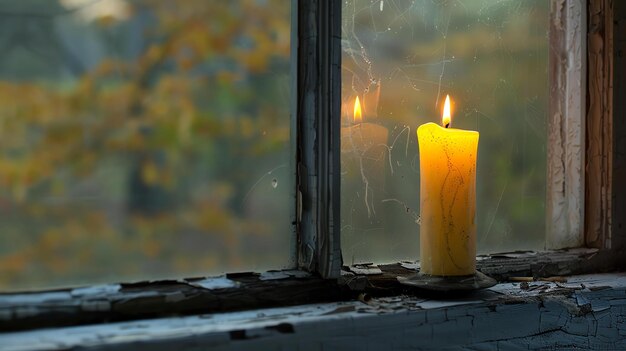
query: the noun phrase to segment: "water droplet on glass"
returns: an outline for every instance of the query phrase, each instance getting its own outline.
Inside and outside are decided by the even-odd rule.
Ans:
[[[274,178],[273,180],[272,178],[272,183],[271,183],[273,188],[277,188],[278,184],[278,182],[276,178]]]
[[[415,221],[416,224],[421,225],[421,216],[418,216],[418,217]]]

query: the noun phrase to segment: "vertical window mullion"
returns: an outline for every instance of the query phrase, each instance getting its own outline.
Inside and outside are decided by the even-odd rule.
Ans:
[[[563,6],[561,1],[551,1],[549,69],[550,91],[548,124],[546,201],[547,213],[546,248],[553,249],[581,246],[584,242],[584,202],[585,194],[584,181],[585,144],[586,58],[586,9],[584,1],[576,0]]]
[[[341,1],[301,0],[297,4],[297,46],[296,111],[297,115],[296,138],[297,142],[296,151],[296,200],[297,263],[299,268],[318,273],[324,278],[335,278],[339,276],[341,264],[339,208],[340,210],[340,137],[341,83]]]
[[[611,164],[610,172],[612,176],[611,189],[611,213],[610,222],[611,248],[621,253],[617,259],[623,269],[624,265],[623,253],[626,248],[626,83],[626,2],[606,0],[607,7],[613,12],[608,19],[612,23],[610,46],[612,50],[611,54],[612,62],[612,96],[612,117],[611,131],[612,135]]]
[[[592,0],[588,2],[588,26],[588,95],[586,129],[586,164],[585,225],[585,240],[586,246],[600,248],[611,248],[611,243],[611,166],[611,152],[612,134],[611,130],[612,108],[611,83],[612,85],[613,21],[612,7],[609,0]]]

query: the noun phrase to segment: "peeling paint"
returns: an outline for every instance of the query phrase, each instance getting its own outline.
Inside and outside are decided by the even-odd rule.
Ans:
[[[296,278],[306,278],[312,276],[308,273],[303,271],[295,270],[272,270],[265,272],[261,273],[259,280],[264,281],[269,280],[273,280],[286,279],[291,277]]]
[[[420,263],[418,262],[410,262],[402,261],[404,262],[400,262],[400,264],[402,267],[407,269],[419,271],[420,267]]]
[[[427,299],[411,296],[395,296],[373,299],[367,303],[354,301],[171,318],[0,334],[0,345],[7,351],[39,349],[44,350],[59,350],[77,347],[86,348],[150,349],[187,351],[210,347],[217,350],[241,350],[332,349],[353,350],[376,349],[396,350],[417,349],[439,350],[560,349],[626,349],[626,322],[623,317],[626,311],[626,273],[568,277],[568,284],[549,282],[531,282],[529,286],[545,286],[545,289],[522,290],[520,283],[505,283],[469,296],[444,299]],[[594,290],[606,286],[611,289]]]
[[[187,283],[192,286],[207,289],[218,289],[233,288],[237,287],[239,283],[230,279],[225,276],[220,276],[216,277],[200,280]]]
[[[9,307],[19,305],[24,305],[36,303],[41,303],[70,300],[72,296],[69,292],[47,292],[43,293],[39,293],[11,294],[7,294],[3,296],[0,295],[0,308],[5,307]]]
[[[548,227],[546,243],[547,248],[554,249],[579,246],[583,244],[584,184],[585,126],[586,76],[586,8],[583,1],[577,0],[573,1],[553,0],[551,4],[550,39],[550,60],[549,67],[550,89],[550,102],[548,118],[548,159],[547,165],[548,171],[547,192]]]
[[[105,295],[115,293],[121,289],[121,285],[117,284],[109,284],[105,285],[99,285],[87,287],[73,289],[70,293],[73,297],[89,297]]]
[[[377,266],[370,263],[366,264],[360,264],[352,265],[348,267],[350,271],[358,275],[378,275],[383,273],[381,269]]]

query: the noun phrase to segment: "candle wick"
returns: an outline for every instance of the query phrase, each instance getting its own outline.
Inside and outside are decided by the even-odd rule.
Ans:
[[[446,123],[444,127],[447,128],[449,128],[450,124],[451,123]]]

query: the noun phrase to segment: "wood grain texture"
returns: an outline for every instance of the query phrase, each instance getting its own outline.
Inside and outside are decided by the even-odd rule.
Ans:
[[[342,290],[336,288],[335,281],[318,278],[304,272],[288,270],[262,273],[245,273],[228,275],[221,277],[119,284],[33,293],[0,294],[0,332],[12,330],[21,330],[44,327],[98,323],[151,318],[173,315],[184,315],[202,313],[209,313],[302,304],[326,301],[338,301],[349,297],[342,296]]]
[[[585,186],[586,190],[585,199],[585,243],[587,247],[611,248],[612,157],[613,87],[613,0],[590,0],[588,4],[589,19],[588,44],[588,99],[586,123],[586,173]]]
[[[537,282],[500,284],[490,289],[464,296],[446,297],[424,297],[410,294],[371,299],[239,312],[167,318],[151,320],[0,334],[0,344],[5,351],[86,349],[93,350],[230,350],[497,350],[558,350],[589,349],[626,350],[626,324],[623,317],[626,313],[626,273],[615,274],[568,277],[568,283]]]
[[[611,198],[611,245],[623,255],[626,250],[626,3],[622,1],[613,1],[613,55],[613,81],[612,146],[612,162],[611,167],[612,171]]]
[[[318,273],[325,278],[338,278],[341,266],[340,227],[339,213],[340,207],[340,159],[341,59],[341,5],[340,1],[302,0],[297,3],[298,42],[297,107],[297,212],[296,227],[298,244],[297,259],[299,268]]]
[[[584,121],[586,93],[585,83],[586,69],[586,46],[585,42],[586,24],[586,7],[583,0],[566,1],[562,0],[552,0],[549,39],[550,48],[549,59],[549,68],[550,100],[548,121],[547,196],[547,224],[546,247],[552,249],[581,246],[583,242],[584,194]]]
[[[218,277],[118,284],[32,293],[0,294],[0,332],[41,328],[156,318],[166,316],[224,312],[356,299],[363,294],[380,297],[411,293],[411,289],[398,283],[397,277],[411,275],[417,272],[419,264],[403,262],[369,267],[345,267],[338,281],[321,278],[302,271],[286,270],[261,273],[239,273]],[[596,249],[577,249],[552,252],[517,252],[480,256],[477,262],[478,269],[500,281],[505,281],[512,277],[548,277],[610,270],[616,264],[610,260],[616,259]],[[426,291],[419,296],[430,296]]]

